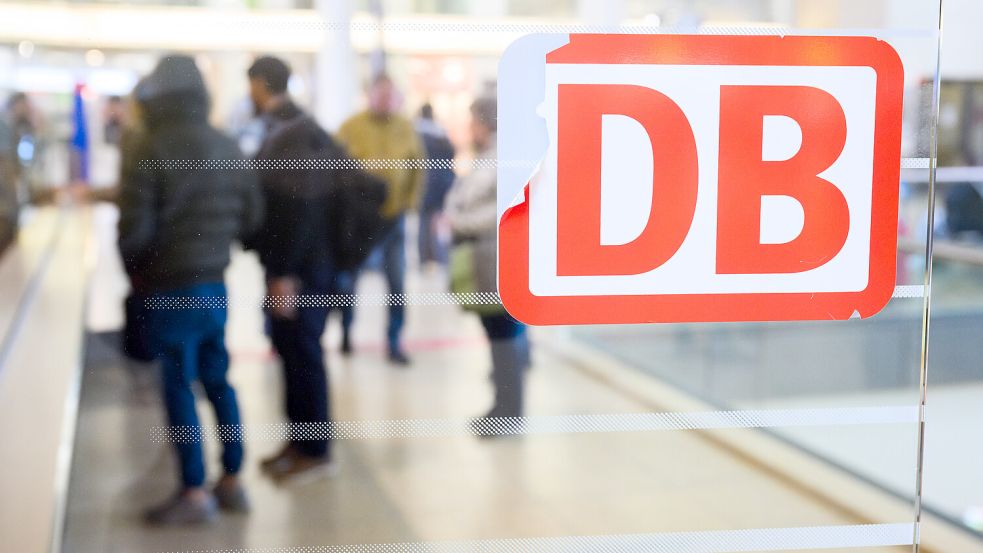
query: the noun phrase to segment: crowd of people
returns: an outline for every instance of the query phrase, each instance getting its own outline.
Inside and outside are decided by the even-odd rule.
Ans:
[[[118,131],[121,150],[119,249],[132,286],[127,312],[127,351],[159,363],[167,425],[182,435],[201,436],[193,386],[198,381],[215,411],[221,433],[223,477],[208,486],[201,439],[173,439],[180,467],[180,492],[147,512],[148,523],[187,524],[215,520],[220,510],[243,512],[251,508],[239,474],[245,460],[236,392],[228,381],[229,358],[224,339],[227,310],[223,274],[230,261],[230,247],[237,241],[256,253],[265,271],[267,331],[282,368],[285,413],[291,429],[290,440],[273,456],[260,462],[263,472],[279,483],[311,474],[330,474],[336,469],[330,441],[307,429],[328,427],[332,420],[328,372],[321,340],[330,310],[326,302],[300,301],[304,298],[353,294],[359,271],[370,257],[379,259],[390,294],[405,293],[407,213],[418,210],[420,261],[447,264],[455,256],[463,260],[475,291],[496,291],[496,178],[494,168],[481,167],[459,177],[449,168],[431,168],[419,160],[454,158],[455,150],[427,105],[416,123],[400,114],[397,87],[387,74],[376,74],[367,88],[368,109],[349,118],[334,135],[324,129],[288,95],[289,65],[270,55],[256,59],[247,72],[251,100],[265,132],[257,155],[247,161],[233,140],[208,123],[209,94],[192,57],[166,56],[132,93],[139,123]],[[478,312],[490,342],[495,401],[486,417],[520,417],[523,413],[523,375],[530,361],[526,329],[499,306],[482,306]],[[472,104],[472,144],[481,158],[495,158],[497,115],[495,98],[481,97]],[[391,301],[385,332],[389,362],[396,368],[412,365],[402,341],[406,302]],[[342,353],[352,354],[351,327],[355,309],[342,307]],[[454,239],[449,248],[439,229],[449,228]],[[187,307],[162,309],[144,308],[169,302]],[[351,161],[386,160],[390,163],[345,163]],[[217,165],[199,160],[224,160]]]

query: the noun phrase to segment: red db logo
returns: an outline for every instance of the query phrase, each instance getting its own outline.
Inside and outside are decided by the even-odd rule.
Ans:
[[[529,324],[563,324],[830,319],[871,316],[887,304],[894,290],[903,84],[903,68],[897,53],[886,43],[867,37],[786,37],[630,35],[570,35],[569,42],[539,58],[544,87],[533,113],[514,105],[508,55],[500,68],[499,157],[506,160],[534,123],[547,135],[545,151],[521,196],[504,199],[499,225],[499,290],[507,310]],[[516,174],[499,166],[500,195],[515,189]]]

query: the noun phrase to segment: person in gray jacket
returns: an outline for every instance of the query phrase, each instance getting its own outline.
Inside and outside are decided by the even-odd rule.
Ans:
[[[479,292],[493,292],[497,290],[497,179],[495,167],[481,166],[456,181],[449,192],[445,207],[455,243],[470,242],[473,248],[474,276]],[[519,417],[523,415],[524,391],[524,373],[530,362],[530,346],[525,325],[512,318],[503,308],[494,312],[481,312],[480,318],[491,346],[492,368],[492,379],[495,389],[494,405],[484,417]],[[479,159],[496,159],[497,104],[495,98],[485,97],[475,101],[471,108],[472,120],[471,124],[472,140]]]

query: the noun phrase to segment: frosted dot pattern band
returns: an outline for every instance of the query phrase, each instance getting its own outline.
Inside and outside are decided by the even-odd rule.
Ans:
[[[159,426],[151,429],[151,440],[157,443],[199,443],[206,440],[226,442],[264,441],[356,440],[445,437],[455,435],[498,436],[533,434],[567,434],[714,429],[868,425],[918,423],[918,409],[913,406],[879,406],[873,407],[689,412],[606,414],[515,417],[495,417],[468,419],[410,419],[292,423],[202,426]]]
[[[915,527],[913,523],[888,523],[880,524],[784,528],[776,528],[589,536],[569,536],[538,538],[516,538],[464,541],[312,546],[295,547],[201,550],[169,553],[513,553],[525,552],[548,553],[612,553],[635,552],[662,553],[715,553],[839,549],[870,547],[912,546]]]
[[[403,159],[391,158],[369,159],[332,158],[320,159],[306,158],[290,159],[190,159],[142,160],[137,164],[141,169],[148,170],[375,170],[398,169],[432,170],[445,169],[451,170],[507,167],[520,168],[535,168],[535,162],[516,160],[502,160],[483,158],[468,160],[459,160],[447,158],[409,158]]]
[[[395,306],[434,306],[453,305],[464,306],[501,304],[500,294],[493,292],[477,292],[465,293],[439,292],[434,293],[366,294],[344,294],[269,296],[263,298],[260,306],[269,308],[284,307],[305,308],[322,307]],[[148,309],[160,310],[167,309],[207,309],[226,308],[230,305],[227,297],[185,297],[181,296],[167,297],[146,298],[145,305]],[[924,294],[924,286],[920,285],[897,286],[892,297],[902,299],[922,298]]]

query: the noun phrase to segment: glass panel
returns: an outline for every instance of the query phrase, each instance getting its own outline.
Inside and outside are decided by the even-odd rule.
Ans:
[[[856,11],[837,21],[831,12],[820,10],[812,13],[806,30],[791,30],[788,34],[869,34],[890,43],[904,60],[906,85],[902,172],[897,285],[893,301],[879,314],[869,319],[844,322],[820,322],[693,325],[575,328],[572,337],[598,347],[642,371],[674,384],[707,404],[723,409],[807,409],[872,408],[876,412],[910,416],[919,399],[920,339],[924,314],[921,289],[926,269],[924,257],[928,204],[928,166],[931,153],[936,67],[929,54],[936,53],[934,28],[939,20],[928,11],[918,18],[901,1],[880,4],[890,13],[883,28],[871,29],[873,12]],[[765,432],[850,473],[899,498],[914,501],[913,476],[916,468],[917,426],[913,424],[853,424],[840,428],[794,425],[769,429]]]
[[[57,407],[30,427],[48,441],[17,435],[32,448],[10,448],[10,422],[0,426],[12,462],[0,461],[0,487],[25,497],[23,509],[0,507],[0,532],[21,552],[47,547],[69,551],[787,551],[907,551],[914,546],[926,273],[934,159],[936,91],[941,90],[940,159],[945,165],[977,165],[974,73],[939,86],[939,1],[760,0],[618,1],[297,0],[50,3],[0,4],[0,94],[26,93],[24,104],[10,103],[12,163],[19,164],[10,203],[29,213],[0,277],[25,275],[10,306],[8,341],[0,352],[0,379],[57,390]],[[845,133],[868,129],[871,150],[893,152],[882,122],[901,119],[901,152],[867,163],[871,176],[845,175],[864,186],[900,167],[896,272],[889,302],[849,320],[817,320],[816,314],[783,316],[752,299],[742,317],[722,302],[691,316],[639,315],[660,324],[523,325],[503,311],[499,274],[516,268],[496,244],[500,213],[522,203],[521,187],[543,167],[549,137],[538,120],[516,136],[516,121],[535,113],[548,119],[555,65],[574,65],[555,51],[618,35],[633,36],[656,61],[637,63],[694,122],[701,190],[717,185],[719,122],[720,86],[821,82],[797,66],[855,44],[894,49],[903,67],[903,113],[875,114],[877,89],[889,80],[873,61],[823,63],[843,88],[868,84],[868,101],[845,107]],[[932,367],[952,436],[966,436],[959,410],[972,403],[976,247],[955,242],[956,208],[934,222],[951,232],[938,246]],[[966,445],[939,439],[936,494],[926,496],[925,550],[983,552],[983,541],[956,527],[979,525],[979,501],[941,473],[970,475]],[[612,184],[638,191],[638,145],[596,152],[601,219],[645,221],[647,203],[676,216],[656,195],[676,198],[673,185],[604,197]],[[642,93],[617,106],[624,125],[596,129],[638,138],[654,95]],[[49,343],[83,360],[77,373],[58,357],[43,382],[26,370]],[[686,160],[668,153],[686,138],[677,132],[652,142],[653,169],[677,170]],[[709,94],[704,115],[688,113],[687,92]],[[595,60],[586,79],[611,80],[611,64]],[[516,89],[543,95],[543,104],[519,94],[525,113],[513,114]],[[770,61],[736,62],[725,44]],[[955,185],[940,184],[946,208],[960,202]],[[714,267],[715,249],[696,250],[695,263]],[[85,327],[81,346],[57,333]],[[539,40],[549,46],[531,54],[515,46]],[[792,158],[797,150],[781,139],[771,145]],[[871,187],[870,203],[893,214]],[[584,169],[575,155],[558,170]],[[594,312],[578,322],[612,322]],[[678,62],[676,46],[699,62]],[[786,59],[781,49],[811,43]],[[893,243],[893,229],[870,243]],[[631,233],[606,237],[625,245]]]

